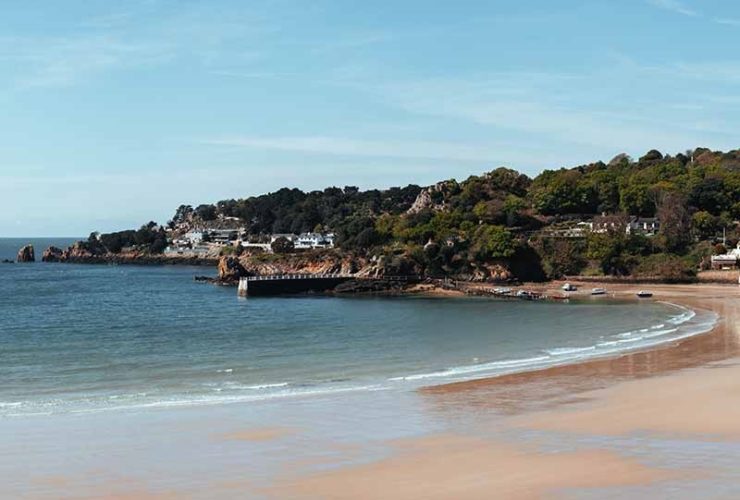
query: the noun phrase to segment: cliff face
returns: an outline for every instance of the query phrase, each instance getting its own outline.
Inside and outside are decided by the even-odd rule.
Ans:
[[[17,255],[17,262],[22,263],[31,262],[35,262],[35,253],[33,245],[26,245],[20,249]]]
[[[349,274],[370,275],[372,270],[365,258],[333,251],[324,252],[309,252],[301,254],[271,255],[245,255],[240,258],[240,263],[247,272],[257,275],[278,274]]]
[[[430,186],[422,189],[414,202],[406,213],[412,214],[417,213],[427,209],[431,209],[436,211],[443,210],[446,206],[445,202],[458,187],[456,182],[450,181],[442,181]]]

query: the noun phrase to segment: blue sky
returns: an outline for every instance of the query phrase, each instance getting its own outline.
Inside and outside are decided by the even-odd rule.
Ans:
[[[152,219],[165,223],[180,203],[197,204],[264,193],[287,185],[314,190],[330,185],[370,188],[464,177],[506,165],[533,176],[545,168],[573,166],[625,152],[637,156],[652,148],[673,153],[697,146],[735,150],[740,126],[740,3],[713,0],[424,1],[280,0],[257,2],[216,0],[204,1],[133,0],[127,1],[4,1],[0,42],[0,236],[75,235],[133,227]]]

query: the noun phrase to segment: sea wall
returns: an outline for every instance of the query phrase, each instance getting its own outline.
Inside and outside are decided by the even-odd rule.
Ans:
[[[259,296],[282,295],[313,293],[322,293],[333,290],[339,285],[351,280],[351,277],[341,276],[335,277],[306,277],[294,278],[288,277],[282,278],[260,279],[249,279],[247,278],[240,280],[238,292],[240,296]]]

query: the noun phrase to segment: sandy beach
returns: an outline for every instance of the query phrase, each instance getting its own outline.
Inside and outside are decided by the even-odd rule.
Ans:
[[[740,476],[735,465],[740,458],[740,288],[726,285],[609,285],[606,300],[634,300],[637,289],[648,288],[656,294],[653,299],[716,313],[720,319],[713,331],[644,351],[493,378],[437,385],[407,392],[362,392],[289,400],[281,404],[255,403],[11,419],[4,421],[0,432],[7,454],[17,460],[0,462],[0,474],[6,495],[33,498],[385,498],[389,499],[444,498],[734,498],[740,493]],[[597,283],[579,285],[583,295]],[[554,291],[560,284],[554,282],[541,290]]]
[[[657,299],[716,312],[721,320],[711,332],[646,351],[526,373],[432,387],[420,391],[438,411],[472,412],[478,415],[505,413],[505,419],[491,419],[491,428],[471,434],[429,436],[398,444],[396,454],[386,460],[285,481],[269,494],[307,498],[535,498],[583,494],[589,491],[610,491],[617,497],[653,490],[640,488],[659,487],[663,492],[678,488],[676,498],[681,491],[691,497],[692,489],[682,483],[692,478],[700,482],[715,478],[723,487],[707,496],[725,497],[725,491],[740,493],[740,477],[731,477],[709,457],[703,457],[701,466],[661,466],[650,451],[682,440],[688,450],[706,443],[723,443],[737,446],[740,442],[740,365],[736,362],[739,350],[740,290],[735,286],[711,285],[663,285],[645,286],[604,284],[614,298],[632,299],[638,288],[649,288]],[[642,441],[642,453],[618,453],[611,444],[637,435]],[[554,449],[544,444],[555,434],[560,444]]]

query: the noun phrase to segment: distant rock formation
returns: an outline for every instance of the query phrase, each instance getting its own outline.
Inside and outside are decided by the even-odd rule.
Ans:
[[[22,248],[19,251],[16,258],[17,262],[22,263],[31,262],[35,262],[35,254],[33,245],[27,245]]]
[[[54,246],[50,246],[50,247],[46,249],[43,253],[42,258],[42,262],[61,262],[63,255],[63,250],[59,248]]]

